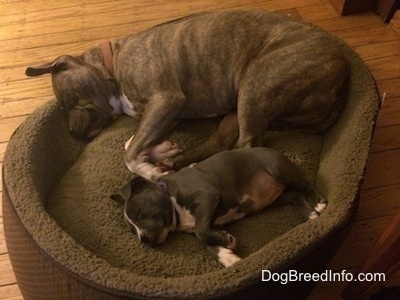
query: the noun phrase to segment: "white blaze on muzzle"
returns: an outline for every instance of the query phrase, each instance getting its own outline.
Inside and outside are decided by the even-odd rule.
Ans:
[[[127,214],[125,210],[124,209],[123,217],[124,215],[124,219],[126,223],[134,228],[135,228],[139,242],[140,243],[141,243],[141,239],[143,232],[136,224],[134,224]]]

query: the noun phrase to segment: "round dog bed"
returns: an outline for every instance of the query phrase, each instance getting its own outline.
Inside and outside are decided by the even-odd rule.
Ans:
[[[317,185],[318,190],[330,201],[326,211],[317,219],[302,223],[293,207],[287,206],[267,210],[257,215],[240,221],[227,227],[238,239],[238,253],[243,259],[232,267],[224,268],[215,261],[204,247],[192,234],[172,233],[165,244],[155,248],[140,244],[128,229],[122,217],[122,205],[109,197],[132,177],[123,162],[123,144],[134,132],[137,122],[127,117],[121,117],[89,143],[74,139],[70,136],[65,115],[52,100],[31,114],[14,134],[8,145],[3,164],[3,207],[5,234],[11,260],[21,291],[26,299],[103,299],[146,298],[218,298],[232,293],[270,295],[294,293],[298,296],[307,289],[302,281],[300,289],[289,289],[279,283],[262,281],[262,270],[281,272],[297,268],[299,272],[322,269],[340,240],[339,234],[353,214],[368,155],[375,117],[379,108],[378,94],[373,78],[365,65],[349,46],[338,40],[352,68],[347,104],[337,123],[325,133],[316,135],[282,132],[266,132],[265,145],[282,151],[303,170],[304,174]],[[185,148],[195,147],[209,136],[219,120],[205,120],[184,122],[171,133],[171,139]]]

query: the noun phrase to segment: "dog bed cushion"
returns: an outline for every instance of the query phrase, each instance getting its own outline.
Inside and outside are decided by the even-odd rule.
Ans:
[[[138,121],[122,116],[91,142],[85,142],[72,138],[68,132],[66,116],[57,106],[55,100],[50,101],[32,113],[13,135],[5,154],[3,175],[4,187],[17,218],[32,240],[43,252],[46,258],[53,261],[70,275],[79,278],[89,285],[102,287],[108,293],[120,293],[125,296],[183,298],[223,294],[261,280],[261,269],[279,270],[302,258],[332,233],[342,228],[351,216],[368,155],[375,117],[379,106],[378,96],[374,80],[365,65],[349,46],[332,37],[342,46],[351,67],[350,85],[348,95],[349,100],[338,122],[325,133],[317,135],[270,131],[265,134],[265,146],[279,149],[292,160],[316,186],[329,202],[326,212],[317,219],[303,223],[292,205],[270,209],[226,227],[238,240],[237,254],[244,259],[231,267],[225,268],[212,258],[209,253],[193,234],[181,233],[171,233],[165,244],[152,248],[138,243],[136,237],[129,231],[122,217],[122,204],[111,199],[110,195],[117,192],[132,176],[123,163],[123,144],[135,131]],[[184,122],[174,129],[170,138],[184,148],[195,147],[209,136],[218,123],[218,119]],[[12,244],[12,234],[5,214],[5,232],[8,244]],[[10,256],[15,268],[14,253],[10,248]],[[16,269],[17,280],[21,279]]]

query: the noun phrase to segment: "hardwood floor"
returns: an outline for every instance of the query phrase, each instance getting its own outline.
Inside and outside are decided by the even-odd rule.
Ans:
[[[11,134],[29,113],[52,97],[50,78],[46,76],[32,79],[25,77],[24,71],[27,66],[49,61],[62,54],[78,54],[91,45],[109,38],[133,33],[165,21],[196,12],[210,10],[237,8],[263,8],[306,20],[329,31],[348,42],[360,55],[370,68],[376,80],[381,93],[386,93],[386,99],[377,121],[377,127],[367,167],[367,171],[361,193],[361,201],[356,221],[352,229],[335,256],[329,264],[328,269],[354,272],[361,263],[399,206],[400,180],[400,138],[400,34],[394,31],[391,25],[383,24],[379,17],[370,12],[344,17],[340,17],[328,0],[242,0],[232,0],[228,2],[207,0],[198,1],[132,0],[60,1],[34,0],[0,0],[0,167]],[[0,299],[22,299],[10,263],[4,238],[2,212],[0,214]],[[346,283],[342,282],[319,282],[308,299],[339,299],[341,291]],[[396,275],[386,283],[400,284],[400,274]]]

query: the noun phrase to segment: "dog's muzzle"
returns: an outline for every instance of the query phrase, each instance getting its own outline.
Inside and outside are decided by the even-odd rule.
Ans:
[[[94,110],[82,108],[74,108],[69,111],[69,131],[71,135],[77,138],[91,139],[97,136],[103,128],[107,126],[111,122],[113,118],[111,117],[104,116]]]

